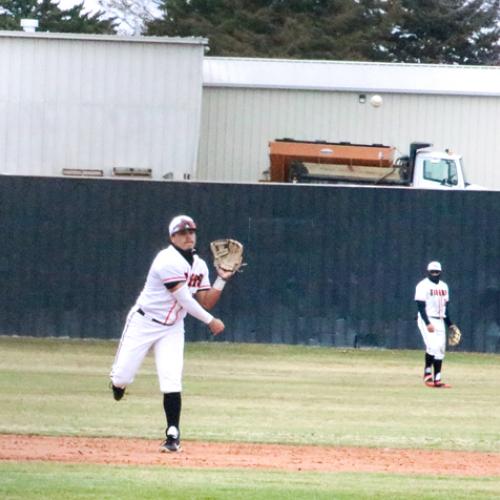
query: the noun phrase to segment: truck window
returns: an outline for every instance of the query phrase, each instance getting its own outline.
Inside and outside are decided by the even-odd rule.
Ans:
[[[458,177],[456,164],[454,160],[440,159],[433,159],[431,160],[424,160],[423,176],[425,180],[433,181],[441,184],[450,185],[458,185]]]

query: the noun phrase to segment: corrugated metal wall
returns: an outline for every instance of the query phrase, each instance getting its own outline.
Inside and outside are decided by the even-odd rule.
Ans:
[[[0,173],[42,175],[61,175],[63,168],[84,169],[103,169],[105,175],[110,175],[113,167],[153,168],[153,177],[158,179],[171,171],[176,179],[182,179],[184,173],[191,174],[196,167],[201,109],[202,64],[204,45],[199,39],[182,43],[167,39],[138,39],[114,37],[70,36],[47,34],[14,34],[4,31],[0,36],[0,63],[2,70],[0,81]]]
[[[449,148],[463,156],[469,181],[493,189],[500,189],[500,143],[497,139],[500,134],[500,97],[394,94],[383,94],[384,104],[379,108],[373,108],[367,103],[360,105],[357,92],[350,92],[204,87],[202,121],[197,179],[209,180],[254,182],[262,178],[262,172],[269,168],[267,143],[277,138],[287,137],[306,140],[347,141],[354,143],[380,143],[397,147],[402,154],[407,154],[409,145],[413,141],[428,141],[442,149]]]
[[[220,341],[297,343],[344,346],[362,345],[395,348],[418,348],[422,346],[415,322],[414,290],[430,260],[439,259],[444,267],[444,277],[451,289],[451,315],[464,331],[462,350],[500,351],[500,192],[449,192],[411,189],[253,184],[232,184],[38,178],[4,176],[0,178],[0,334],[119,338],[125,316],[139,293],[154,255],[165,245],[168,219],[180,213],[190,213],[199,223],[199,253],[208,259],[208,241],[220,237],[232,236],[245,243],[248,266],[226,288],[216,311],[228,326]],[[192,319],[188,327],[188,340],[209,339],[207,328]]]

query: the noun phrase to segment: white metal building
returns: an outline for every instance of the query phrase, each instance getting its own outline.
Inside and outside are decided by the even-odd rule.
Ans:
[[[0,31],[0,64],[2,75],[0,79],[0,174],[61,175],[64,169],[71,173],[99,171],[106,176],[116,173],[141,175],[149,173],[153,179],[169,178],[180,179],[191,177],[196,169],[201,113],[202,85],[202,63],[207,40],[201,38],[131,37]]]
[[[205,57],[202,123],[197,179],[228,181],[257,181],[268,168],[268,141],[284,137],[308,140],[345,141],[368,144],[379,143],[397,147],[402,154],[406,154],[411,141],[427,141],[442,149],[448,148],[463,155],[469,181],[494,189],[500,189],[500,67],[460,66],[260,59]],[[374,93],[383,96],[383,105],[377,109],[369,105],[369,99]]]
[[[500,190],[500,67],[485,67],[203,57],[208,40],[200,38],[131,37],[0,31],[0,174],[53,175],[99,172],[103,175],[144,175],[156,179],[194,179],[236,182],[256,182],[268,168],[268,141],[283,137],[334,142],[381,143],[397,147],[403,155],[407,152],[409,143],[415,140],[432,142],[436,146],[463,154],[469,181]],[[376,93],[383,96],[383,105],[375,109],[368,104],[370,96]]]

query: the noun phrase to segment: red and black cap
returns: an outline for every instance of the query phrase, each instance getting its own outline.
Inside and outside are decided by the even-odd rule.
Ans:
[[[194,230],[198,229],[193,219],[186,215],[180,215],[175,217],[171,221],[169,225],[169,235],[171,236],[180,231],[188,229]]]

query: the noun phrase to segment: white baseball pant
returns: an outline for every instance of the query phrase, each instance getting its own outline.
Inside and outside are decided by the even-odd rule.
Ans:
[[[154,351],[155,362],[161,393],[182,392],[182,380],[184,349],[184,324],[182,320],[171,326],[165,326],[152,321],[151,318],[143,316],[137,312],[137,306],[134,306],[128,315],[112,368],[110,375],[111,381],[115,386],[124,388],[132,383],[145,357],[152,347]]]
[[[419,315],[417,322],[417,324],[423,338],[426,348],[426,352],[438,360],[443,360],[445,356],[446,342],[446,333],[444,320],[436,318],[428,318],[434,327],[434,332],[429,332],[425,323]]]

